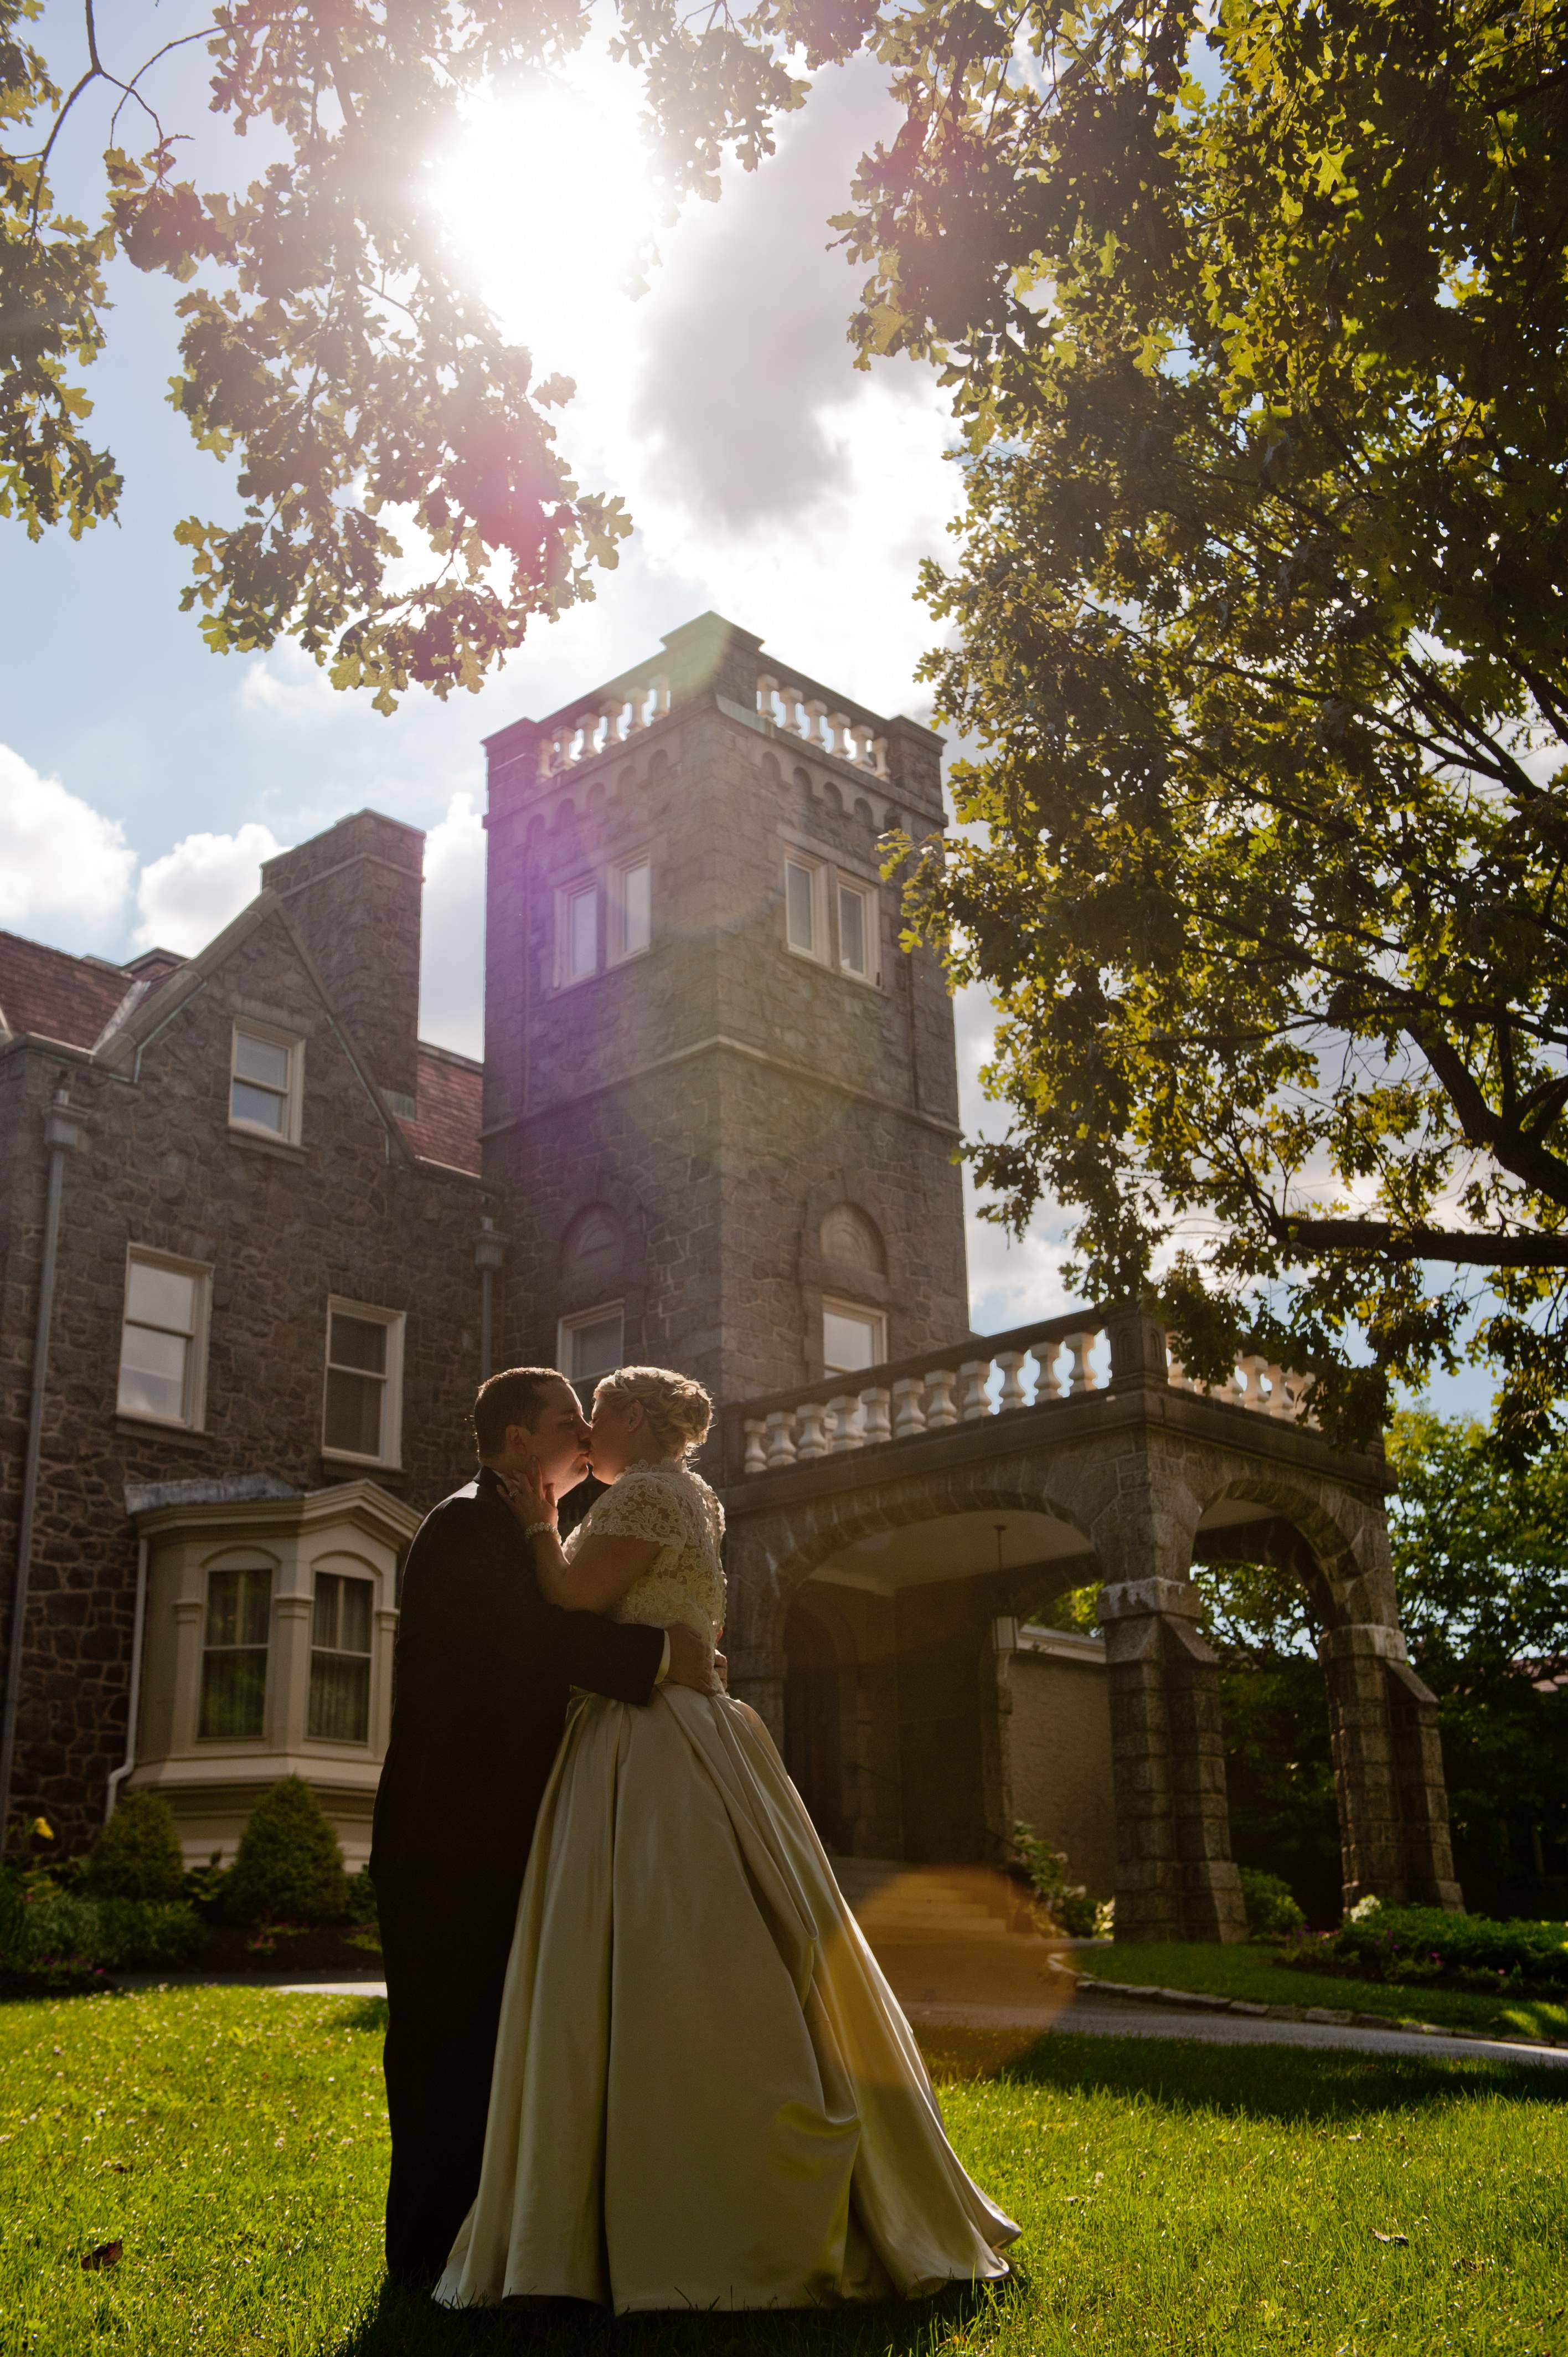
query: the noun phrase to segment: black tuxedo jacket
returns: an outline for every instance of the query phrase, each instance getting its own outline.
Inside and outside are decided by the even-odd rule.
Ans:
[[[436,1878],[521,1879],[540,1803],[563,1733],[570,1686],[577,1686],[635,1705],[650,1701],[662,1655],[662,1631],[551,1607],[538,1590],[527,1545],[489,1469],[430,1512],[414,1538],[404,1572],[396,1651],[396,1686],[390,1743],[377,1793],[371,1867],[378,1884]]]

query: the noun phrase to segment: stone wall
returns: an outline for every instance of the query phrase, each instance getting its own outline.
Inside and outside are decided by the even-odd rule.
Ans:
[[[1084,1643],[1064,1645],[1025,1640],[1007,1662],[1010,1710],[1007,1722],[1012,1808],[1015,1815],[1068,1855],[1070,1881],[1084,1883],[1094,1899],[1109,1898],[1115,1889],[1115,1824],[1110,1714],[1103,1649]]]
[[[472,1241],[489,1198],[477,1180],[417,1164],[382,1122],[279,920],[263,920],[145,1045],[135,1078],[113,1076],[70,1051],[15,1047],[0,1060],[5,1336],[0,1387],[9,1561],[15,1561],[15,1515],[36,1308],[38,1241],[42,1214],[44,1107],[62,1070],[88,1127],[84,1145],[69,1156],[13,1806],[47,1812],[67,1852],[91,1837],[104,1814],[106,1776],[124,1756],[136,1549],[124,1499],[125,1485],[267,1471],[305,1491],[344,1479],[344,1464],[321,1454],[328,1296],[406,1312],[402,1471],[376,1470],[374,1479],[421,1512],[472,1472],[467,1417],[478,1376],[479,1292]],[[174,1431],[117,1414],[116,1387],[127,1246],[133,1242],[212,1265],[205,1430]],[[305,1038],[304,1140],[296,1150],[228,1127],[231,1025],[249,1016]]]

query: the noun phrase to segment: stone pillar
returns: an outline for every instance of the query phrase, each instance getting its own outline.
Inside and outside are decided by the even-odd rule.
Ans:
[[[1116,1929],[1118,1939],[1238,1941],[1247,1935],[1239,1877],[1230,1857],[1228,1808],[1220,1737],[1217,1657],[1197,1634],[1198,1598],[1189,1582],[1154,1577],[1112,1584],[1101,1589],[1096,1609],[1106,1635],[1117,1827]]]
[[[1380,1623],[1353,1623],[1329,1627],[1318,1641],[1326,1683],[1335,1780],[1341,1834],[1344,1905],[1348,1908],[1370,1894],[1391,1903],[1422,1903],[1458,1910],[1464,1903],[1454,1873],[1434,1697],[1409,1666],[1400,1629]]]

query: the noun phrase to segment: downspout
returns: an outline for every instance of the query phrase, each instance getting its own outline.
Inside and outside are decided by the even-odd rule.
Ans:
[[[149,1551],[149,1542],[144,1534],[138,1538],[137,1570],[128,1700],[125,1756],[122,1765],[111,1772],[107,1781],[106,1824],[114,1812],[124,1781],[135,1767],[139,1724],[139,1707]]]
[[[26,1620],[42,1440],[65,1156],[81,1143],[80,1117],[71,1113],[63,1079],[44,1120],[44,1140],[49,1157],[28,1423],[19,1514],[17,1549],[3,1712],[0,1716],[0,1857],[4,1857],[9,1816]]]

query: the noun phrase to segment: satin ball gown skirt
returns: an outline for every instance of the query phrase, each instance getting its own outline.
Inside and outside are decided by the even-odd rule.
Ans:
[[[1003,2251],[1020,2231],[968,2178],[952,2150],[910,2029],[847,1908],[805,1810],[761,1721],[734,1699],[666,1686],[642,1709],[588,1695],[577,1699],[542,1808],[519,1912],[501,2014],[480,2188],[435,2295],[456,2307],[526,2295],[564,2296],[633,2310],[792,2307],[908,2295],[1007,2275]]]

